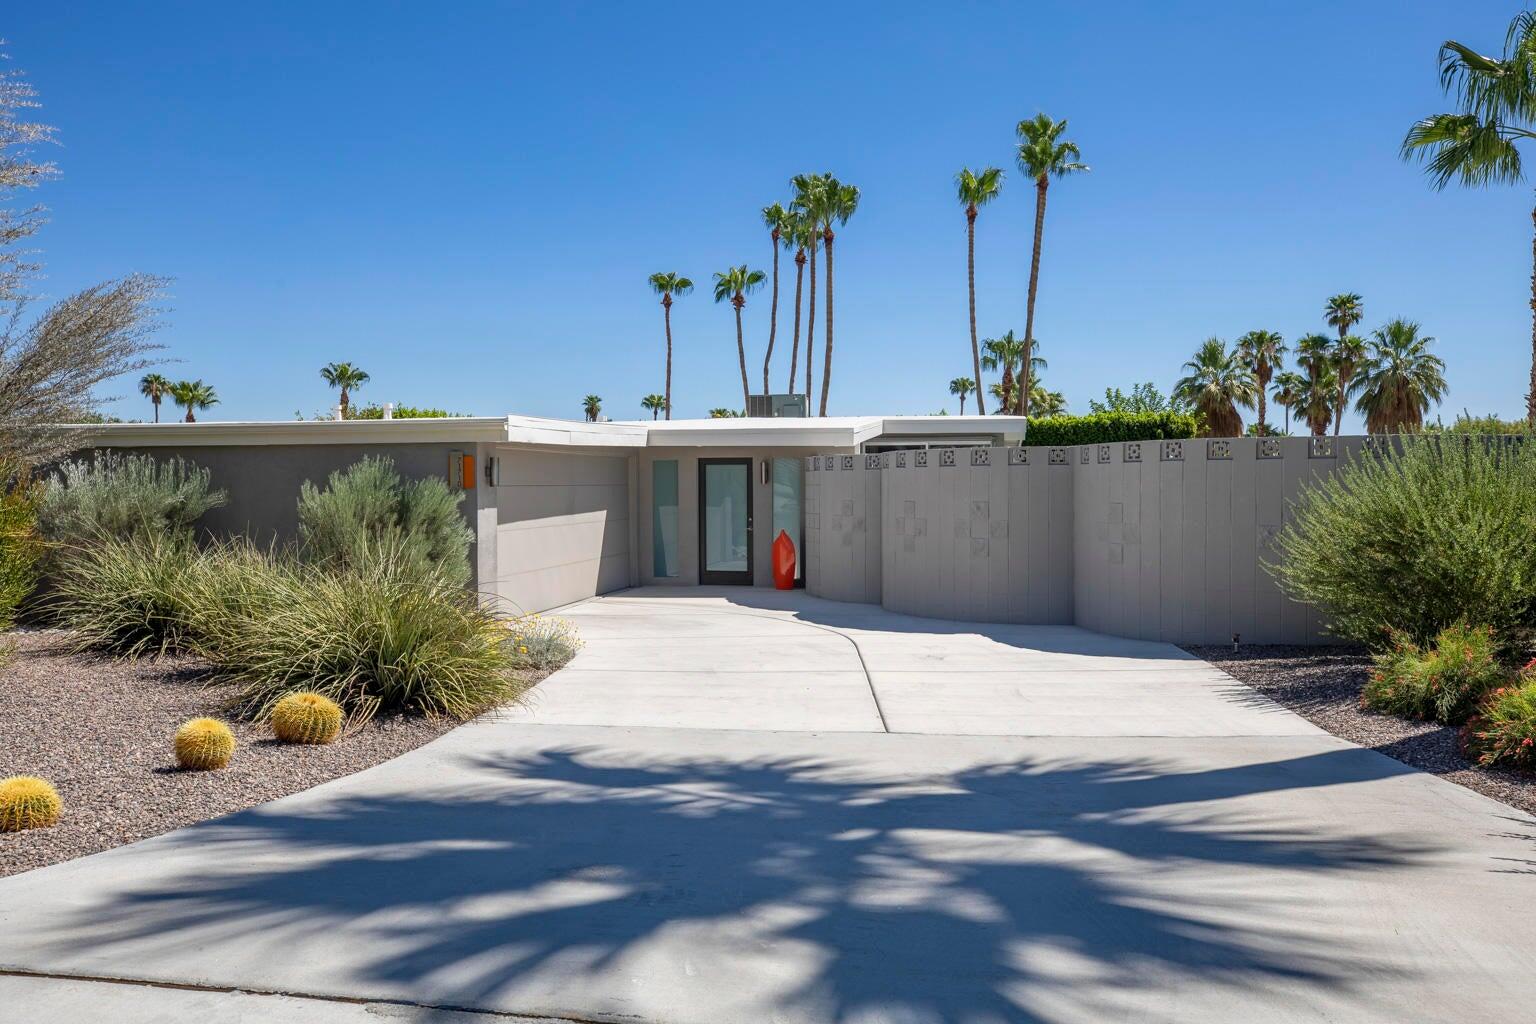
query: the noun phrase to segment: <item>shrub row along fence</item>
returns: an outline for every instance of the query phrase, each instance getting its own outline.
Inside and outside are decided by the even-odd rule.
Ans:
[[[1343,462],[1389,443],[1379,437],[1143,440],[1083,445],[938,449],[811,457],[806,464],[806,552],[808,588],[813,594],[837,600],[880,604],[893,611],[944,619],[1080,626],[1113,635],[1182,643],[1250,642],[1311,644],[1330,642],[1321,613],[1287,598],[1264,565],[1275,560],[1274,542],[1304,486],[1333,473]]]

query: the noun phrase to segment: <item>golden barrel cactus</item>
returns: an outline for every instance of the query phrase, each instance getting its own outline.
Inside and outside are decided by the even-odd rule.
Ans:
[[[211,718],[197,718],[184,723],[175,733],[174,748],[177,762],[180,767],[193,770],[210,770],[224,768],[230,761],[236,746],[235,738],[229,727],[222,722]]]
[[[335,702],[320,694],[311,692],[287,694],[274,705],[271,714],[271,725],[276,738],[284,743],[309,744],[329,744],[338,737],[343,721],[342,709]]]
[[[0,832],[14,832],[51,826],[59,820],[63,806],[62,801],[54,787],[44,779],[31,776],[13,776],[0,781]]]

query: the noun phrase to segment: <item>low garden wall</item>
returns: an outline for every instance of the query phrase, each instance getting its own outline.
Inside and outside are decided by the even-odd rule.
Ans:
[[[1262,564],[1301,487],[1361,452],[1371,439],[1347,438],[1188,439],[1053,447],[967,448],[811,457],[806,466],[806,555],[810,593],[836,600],[878,603],[893,611],[943,619],[1075,625],[1114,635],[1186,643],[1226,643],[1237,633],[1245,642],[1310,644],[1328,641],[1319,612],[1285,598]]]

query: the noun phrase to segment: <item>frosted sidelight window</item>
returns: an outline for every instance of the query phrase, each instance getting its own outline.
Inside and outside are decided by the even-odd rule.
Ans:
[[[679,492],[678,483],[679,465],[677,460],[657,460],[652,463],[653,472],[652,489],[653,564],[653,576],[657,578],[677,577],[679,573],[678,546]]]
[[[804,565],[801,526],[802,522],[804,469],[803,460],[799,458],[774,458],[772,462],[772,541],[776,541],[781,531],[785,532],[793,543],[796,555],[796,579],[803,579]]]

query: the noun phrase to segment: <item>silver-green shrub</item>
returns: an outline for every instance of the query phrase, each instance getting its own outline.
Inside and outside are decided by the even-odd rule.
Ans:
[[[1505,649],[1518,643],[1536,622],[1536,445],[1523,439],[1425,436],[1404,439],[1390,453],[1364,454],[1301,493],[1276,541],[1279,561],[1269,567],[1289,595],[1325,610],[1336,634],[1377,647],[1389,642],[1393,630],[1423,644],[1457,621],[1489,626]]]
[[[44,537],[53,542],[72,543],[109,538],[125,539],[136,536],[190,533],[205,512],[227,504],[226,492],[211,487],[209,471],[177,457],[158,459],[150,455],[126,455],[110,452],[95,452],[91,458],[65,462],[52,474],[39,512],[39,527]]]
[[[331,474],[323,490],[306,481],[301,489],[298,508],[300,548],[304,560],[320,565],[355,566],[375,551],[386,550],[406,568],[434,569],[462,587],[471,577],[468,553],[474,537],[459,508],[464,493],[454,491],[441,479],[404,480],[387,457],[368,457],[348,468]]]

